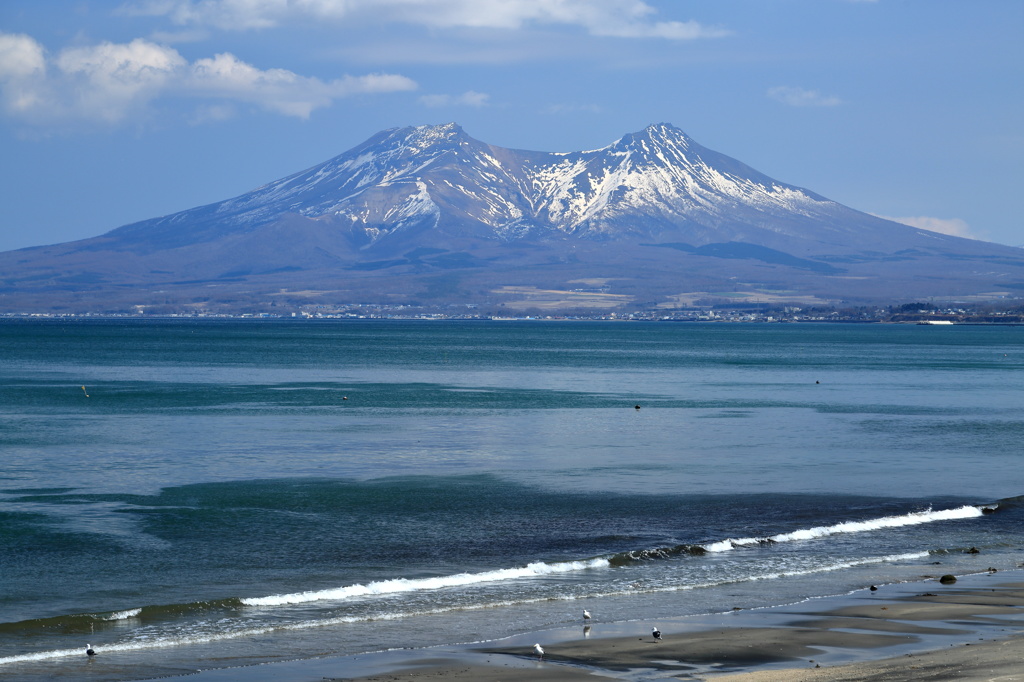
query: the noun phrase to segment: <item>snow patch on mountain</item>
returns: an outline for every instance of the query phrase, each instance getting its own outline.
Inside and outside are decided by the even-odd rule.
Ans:
[[[205,223],[218,232],[252,228],[292,213],[310,218],[333,217],[373,242],[413,224],[431,224],[441,231],[454,224],[483,238],[505,241],[548,233],[610,240],[629,233],[651,238],[678,225],[698,226],[703,233],[725,242],[751,228],[781,233],[799,229],[794,218],[816,220],[825,230],[836,229],[850,209],[767,177],[730,158],[704,148],[673,126],[658,123],[597,150],[562,153],[528,152],[495,147],[469,137],[456,123],[386,130],[340,156],[227,201],[159,219],[164,225]]]

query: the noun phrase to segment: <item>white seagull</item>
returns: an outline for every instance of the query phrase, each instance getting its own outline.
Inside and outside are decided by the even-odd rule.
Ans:
[[[592,617],[591,613],[587,610],[583,610],[583,618],[585,622],[589,622],[590,621]]]
[[[542,658],[544,654],[544,650],[539,643],[536,643],[533,647],[534,652],[538,655],[538,658]]]
[[[662,637],[662,633],[657,627],[653,627],[655,628],[652,628],[652,634],[653,638],[657,641],[661,641]]]

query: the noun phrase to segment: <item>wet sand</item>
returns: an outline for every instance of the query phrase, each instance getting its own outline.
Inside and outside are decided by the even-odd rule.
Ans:
[[[934,580],[858,592],[853,595],[737,614],[731,621],[731,614],[658,623],[664,639],[656,643],[647,623],[614,624],[618,633],[634,629],[634,635],[545,640],[545,632],[515,639],[515,644],[471,647],[461,657],[450,650],[435,659],[428,651],[385,672],[351,677],[336,674],[325,679],[370,682],[437,679],[488,682],[615,679],[674,679],[731,682],[934,680],[1024,682],[1024,586],[1019,571],[1006,574],[974,576],[946,586]],[[538,659],[526,642],[533,636],[547,649],[543,659]]]

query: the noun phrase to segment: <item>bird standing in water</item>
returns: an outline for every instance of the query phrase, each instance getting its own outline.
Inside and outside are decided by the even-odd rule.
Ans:
[[[544,650],[539,643],[538,643],[533,646],[534,651],[538,656],[538,658],[542,658],[544,654]]]

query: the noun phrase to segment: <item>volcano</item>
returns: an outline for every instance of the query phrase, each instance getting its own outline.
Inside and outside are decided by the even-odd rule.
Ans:
[[[769,177],[736,160],[703,147],[672,125],[658,123],[597,150],[560,153],[512,150],[477,141],[453,123],[386,130],[339,156],[231,199],[120,227],[96,238],[0,253],[0,311],[149,312],[293,310],[361,304],[564,310],[663,309],[752,301],[801,304],[876,304],[920,299],[981,300],[1016,295],[1024,286],[1024,249],[943,235],[878,218]]]

